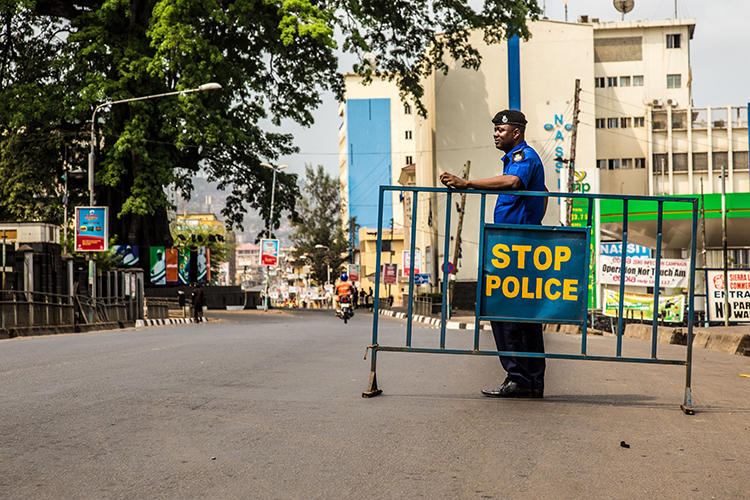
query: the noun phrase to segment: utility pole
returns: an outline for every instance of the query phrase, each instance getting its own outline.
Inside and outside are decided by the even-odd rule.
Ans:
[[[702,244],[702,260],[704,268],[708,268],[707,256],[706,239],[705,216],[705,205],[703,183],[703,176],[700,179],[701,206],[700,210],[701,222]],[[709,327],[708,318],[708,314],[704,314],[704,326]],[[708,311],[708,305],[706,302],[706,311]],[[704,271],[705,274],[708,271]],[[691,286],[695,286],[692,283]]]
[[[729,302],[728,298],[730,289],[728,277],[728,260],[727,237],[727,225],[726,198],[726,165],[722,163],[722,172],[721,176],[722,180],[721,205],[722,225],[722,240],[723,262],[724,297],[724,325],[729,327]]]
[[[460,195],[461,197],[460,205],[458,207],[458,222],[453,257],[454,269],[454,273],[458,273],[458,261],[461,254],[462,236],[461,238],[465,211],[466,197],[465,192]],[[448,305],[447,318],[450,319],[450,305],[452,302],[454,284],[454,280],[450,280],[450,275],[448,275],[449,282],[448,285],[448,294],[447,303]],[[462,177],[464,180],[468,180],[469,176],[471,161],[467,160],[464,166]],[[450,211],[450,206],[446,208]],[[480,220],[480,224],[484,222]],[[476,286],[480,286],[479,282]]]
[[[575,183],[575,160],[576,152],[577,130],[579,121],[580,103],[580,79],[576,79],[575,82],[573,119],[571,141],[571,148],[568,166],[568,186],[567,190],[570,194],[573,192]],[[570,226],[571,224],[573,204],[574,199],[569,197],[566,203],[566,226]]]

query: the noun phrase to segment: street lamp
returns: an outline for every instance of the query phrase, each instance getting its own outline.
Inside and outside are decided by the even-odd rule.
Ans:
[[[269,224],[267,227],[268,232],[268,236],[270,239],[272,228],[273,220],[274,196],[275,192],[276,174],[288,166],[287,164],[280,165],[276,167],[268,163],[261,162],[260,165],[273,170],[272,190],[271,197]],[[264,311],[268,311],[268,298],[269,280],[268,269],[266,265],[266,286],[264,300]]]
[[[268,163],[263,162],[259,164],[264,167],[269,168],[273,171],[273,175],[272,188],[270,210],[269,220],[268,235],[270,239],[271,234],[273,222],[273,218],[274,198],[275,192],[276,174],[289,166],[286,164],[280,165],[275,167]]]
[[[330,271],[331,273],[330,263],[328,259],[326,259],[327,271],[327,284],[330,284],[331,280],[330,279]],[[320,249],[325,249],[330,251],[330,249],[328,246],[320,244],[316,244],[313,248]]]
[[[113,105],[138,101],[149,100],[165,97],[211,90],[221,89],[223,87],[219,83],[211,82],[201,85],[196,88],[178,91],[163,93],[105,102],[96,106],[92,114],[91,125],[91,143],[90,152],[88,160],[89,165],[88,176],[89,202],[91,206],[95,206],[94,185],[95,152],[96,138],[96,115],[99,110]],[[96,294],[96,271],[95,262],[89,252],[89,279],[91,283],[91,294],[92,302],[95,308]],[[90,316],[93,322],[93,309]]]

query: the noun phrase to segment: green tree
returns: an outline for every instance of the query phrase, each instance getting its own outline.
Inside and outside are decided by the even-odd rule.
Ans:
[[[486,0],[481,10],[473,9],[463,0],[17,0],[0,1],[0,218],[62,220],[57,184],[65,150],[71,165],[85,168],[91,114],[95,106],[106,101],[193,88],[213,80],[223,85],[222,90],[113,106],[97,115],[96,200],[111,207],[111,232],[128,244],[171,244],[166,213],[171,206],[165,191],[173,186],[189,198],[193,176],[201,169],[229,195],[223,213],[227,225],[240,225],[248,209],[256,210],[264,220],[269,218],[272,172],[259,164],[297,151],[291,135],[264,127],[265,119],[277,126],[287,119],[310,126],[313,112],[327,90],[342,96],[343,82],[337,69],[336,29],[344,41],[339,49],[356,54],[362,62],[370,52],[378,55],[376,67],[361,62],[353,68],[367,79],[377,76],[395,79],[404,97],[413,96],[423,114],[421,78],[435,70],[446,71],[451,58],[472,69],[481,63],[478,52],[468,43],[469,29],[483,28],[486,42],[495,42],[514,33],[527,37],[526,18],[538,15],[536,0]],[[277,177],[276,208],[271,226],[277,229],[282,211],[295,215],[295,201],[299,195],[296,176],[282,173]],[[86,186],[78,186],[70,202],[86,200]]]
[[[342,270],[342,263],[346,260],[348,244],[341,219],[341,205],[338,181],[325,172],[322,166],[313,167],[308,165],[305,172],[305,180],[301,190],[303,195],[298,202],[298,217],[293,223],[292,242],[295,248],[294,256],[298,259],[307,256],[310,260],[312,277],[318,283],[325,283],[327,276],[327,266],[330,265],[332,279]]]

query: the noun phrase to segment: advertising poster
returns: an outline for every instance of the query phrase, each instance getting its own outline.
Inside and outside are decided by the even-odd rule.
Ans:
[[[179,251],[174,248],[167,248],[166,251],[166,282],[170,284],[177,284],[179,281],[178,276],[179,256],[178,258]]]
[[[738,322],[750,322],[750,270],[728,270],[729,290],[728,301],[729,321]],[[725,317],[724,306],[724,295],[725,291],[723,271],[717,270],[713,271],[707,271],[708,315],[710,321],[724,321]]]
[[[118,245],[113,247],[116,260],[119,266],[127,267],[136,266],[139,264],[139,246],[123,245]]]
[[[626,254],[627,257],[641,257],[652,258],[652,249],[633,243],[627,243]],[[601,255],[612,256],[622,256],[622,242],[601,242],[600,247]]]
[[[402,250],[402,277],[409,277],[411,273],[410,264],[411,253],[410,250]],[[414,269],[415,274],[420,274],[421,260],[421,249],[415,249],[415,262],[414,260],[415,271]]]
[[[360,268],[359,264],[348,264],[348,269],[349,281],[352,282],[359,282],[360,280]]]
[[[279,245],[279,240],[273,239],[262,239],[260,242],[260,265],[275,266],[278,264]]]
[[[208,251],[207,247],[199,247],[196,252],[197,272],[197,281],[201,283],[207,282],[210,278],[209,273],[208,275],[209,259]]]
[[[652,258],[638,257],[627,257],[625,269],[625,284],[635,286],[655,286],[656,260]],[[673,288],[684,288],[688,287],[689,259],[661,259],[660,268],[660,287]],[[602,255],[600,259],[599,272],[600,283],[620,285],[621,256],[606,256]]]
[[[589,275],[585,260],[588,249],[588,230],[584,228],[537,228],[498,224],[484,225],[484,261],[482,262],[480,312],[481,317],[501,318],[505,320],[568,321],[579,321],[585,317],[586,307],[584,301]]]
[[[178,278],[180,284],[190,284],[190,250],[186,248],[183,248],[178,250]]]
[[[108,215],[108,207],[75,207],[75,251],[79,252],[102,251],[108,251],[108,229],[107,225]]]
[[[384,264],[382,269],[383,283],[388,285],[397,283],[398,269],[398,264]]]
[[[652,295],[631,293],[625,293],[624,297],[623,306],[625,318],[642,319],[650,321],[653,320],[653,309],[654,299]],[[682,322],[685,310],[685,296],[681,294],[677,295],[660,295],[659,300],[659,320],[667,322]],[[604,316],[618,317],[619,299],[619,291],[613,290],[604,290]]]
[[[155,285],[166,285],[166,256],[165,247],[161,246],[149,246],[150,256],[150,282]]]

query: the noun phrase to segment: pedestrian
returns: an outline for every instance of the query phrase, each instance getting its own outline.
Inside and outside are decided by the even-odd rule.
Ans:
[[[360,289],[359,294],[359,302],[363,308],[368,308],[367,299],[367,293],[363,290],[365,289]]]
[[[192,294],[192,303],[194,315],[194,319],[195,323],[203,321],[203,308],[205,305],[205,296],[204,291],[199,282],[195,282]]]
[[[516,110],[504,110],[496,114],[492,120],[494,127],[493,137],[496,148],[504,152],[502,175],[479,180],[465,180],[449,173],[442,173],[439,178],[444,185],[458,189],[546,191],[543,165],[538,153],[525,142],[524,135],[527,122],[523,113]],[[500,357],[501,364],[507,373],[506,379],[498,388],[481,390],[483,394],[490,397],[543,397],[544,388],[545,358],[511,357]],[[544,353],[542,323],[524,323],[493,321],[491,325],[498,351]],[[498,194],[494,214],[494,223],[540,225],[546,210],[547,197],[521,196],[513,194]]]
[[[369,290],[367,296],[367,303],[369,311],[373,312],[374,306],[374,293],[372,287],[369,287]]]
[[[352,287],[352,301],[353,309],[357,309],[358,307],[358,299],[359,295],[357,289],[353,284]]]

